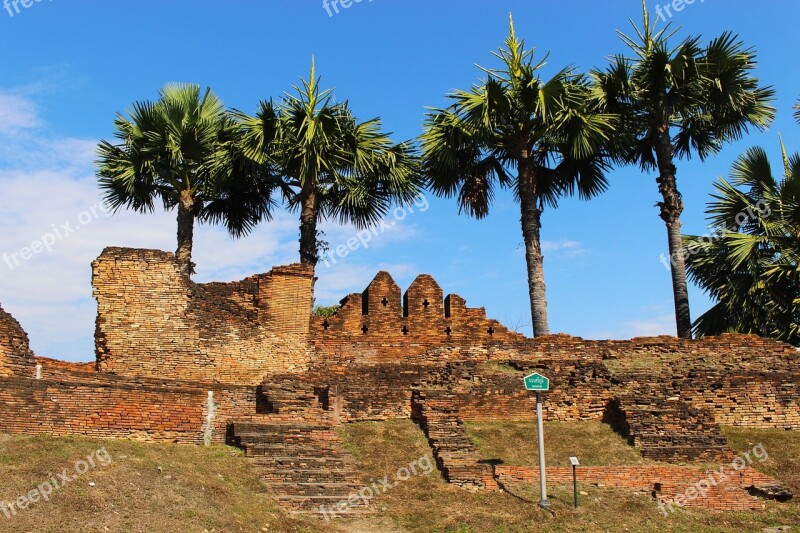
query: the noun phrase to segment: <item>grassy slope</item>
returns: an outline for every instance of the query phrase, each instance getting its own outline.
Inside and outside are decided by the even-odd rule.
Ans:
[[[610,429],[608,425],[597,422],[568,423],[548,422],[545,428],[545,455],[548,465],[559,466],[570,466],[569,457],[576,455],[584,466],[606,465],[629,465],[648,464],[637,451]],[[502,459],[503,463],[511,465],[538,465],[537,439],[535,423],[525,422],[494,422],[490,423],[468,423],[467,427],[474,444],[478,446],[485,459]]]
[[[767,526],[800,524],[800,505],[769,503],[766,510],[753,513],[721,513],[683,511],[664,519],[648,495],[593,487],[580,487],[587,492],[578,511],[571,508],[571,487],[551,487],[555,516],[545,515],[536,508],[537,492],[534,488],[513,489],[514,493],[470,493],[446,484],[436,472],[412,477],[371,501],[371,508],[379,512],[375,518],[331,525],[317,520],[293,521],[278,511],[250,467],[235,449],[220,446],[209,449],[174,445],[147,445],[124,441],[0,436],[0,499],[11,500],[104,445],[114,460],[111,466],[94,470],[11,521],[0,514],[0,531],[172,531],[191,532],[264,531],[463,532],[572,531],[699,531],[752,532]],[[341,429],[349,447],[356,455],[365,483],[396,475],[398,469],[431,454],[420,429],[409,421],[350,424]],[[629,464],[644,461],[602,424],[582,423],[578,424],[547,424],[548,450],[553,465],[576,452],[585,464]],[[734,448],[744,451],[761,442],[771,455],[763,470],[776,475],[800,495],[800,440],[794,432],[726,430]],[[503,458],[510,464],[532,464],[536,462],[534,434],[530,423],[470,424],[471,433],[487,458]]]
[[[800,506],[797,501],[787,504],[768,503],[766,510],[753,513],[724,513],[684,510],[665,518],[658,510],[649,494],[635,494],[630,491],[581,486],[586,493],[578,510],[572,509],[572,487],[550,487],[550,497],[555,513],[552,517],[537,510],[538,488],[528,487],[504,493],[471,493],[449,486],[434,474],[411,479],[376,499],[372,504],[393,521],[382,524],[390,530],[390,523],[398,530],[437,532],[605,531],[656,532],[752,532],[768,526],[800,524]],[[379,478],[430,453],[419,429],[407,420],[385,423],[359,423],[346,426],[344,431],[366,477]],[[569,455],[577,454],[584,464],[646,464],[635,451],[605,425],[598,423],[550,423],[546,426],[548,463],[565,464]],[[509,464],[537,464],[535,430],[529,422],[521,423],[475,423],[468,425],[471,435],[486,459],[502,458]],[[783,472],[780,478],[792,487],[798,478],[787,479],[787,469],[793,468],[796,477],[800,444],[796,433],[731,431],[732,444],[742,451],[753,448],[749,441],[762,442],[771,455],[764,469],[770,473]]]
[[[302,530],[303,523],[289,521],[279,513],[263,486],[236,449],[223,446],[204,448],[199,447],[87,439],[9,436],[0,434],[0,500],[9,501],[25,493],[66,468],[73,469],[75,462],[104,447],[113,459],[109,466],[96,468],[53,494],[48,502],[42,501],[8,519],[0,512],[0,531],[35,531],[40,532],[89,531],[140,532],[178,531],[185,532],[278,530],[293,531]]]

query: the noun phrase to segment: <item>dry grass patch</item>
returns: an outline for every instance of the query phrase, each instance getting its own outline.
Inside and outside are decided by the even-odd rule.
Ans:
[[[0,435],[0,499],[7,502],[21,496],[66,469],[74,473],[75,463],[104,447],[112,459],[108,466],[98,466],[53,493],[48,501],[41,501],[9,519],[0,512],[0,531],[17,532],[73,532],[104,531],[149,532],[260,531],[310,531],[315,524],[291,520],[280,512],[239,450],[225,446],[201,447],[161,444],[147,444],[130,441]]]

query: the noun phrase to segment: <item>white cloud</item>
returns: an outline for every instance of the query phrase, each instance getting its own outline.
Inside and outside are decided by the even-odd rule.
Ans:
[[[578,241],[565,240],[557,241],[543,240],[541,244],[543,252],[559,252],[578,253],[582,253],[584,250],[583,246]]]
[[[622,328],[620,332],[621,337],[616,338],[650,337],[664,335],[676,336],[676,327],[674,315],[666,314],[665,315],[653,316],[643,320],[633,320],[622,323]]]
[[[677,332],[674,314],[661,305],[649,305],[639,309],[639,313],[635,318],[619,321],[607,329],[592,332],[582,336],[595,339],[629,339],[637,337],[651,337],[663,335],[675,336]]]
[[[557,240],[545,240],[540,241],[543,254],[548,254],[556,256],[562,256],[570,258],[586,255],[589,251],[583,244],[577,241],[567,239]],[[518,247],[514,251],[514,256],[525,256],[525,250],[524,244],[520,243]]]
[[[20,95],[0,93],[0,135],[17,135],[23,130],[27,130],[35,128],[40,125],[38,119],[35,106],[31,101]]]
[[[317,269],[318,280],[315,286],[315,296],[318,304],[331,304],[338,303],[345,295],[363,292],[378,272],[382,270],[389,272],[401,288],[401,292],[405,290],[418,272],[414,265],[405,263],[392,264],[388,263],[381,263],[376,265],[358,264],[344,262],[327,268],[321,264]]]

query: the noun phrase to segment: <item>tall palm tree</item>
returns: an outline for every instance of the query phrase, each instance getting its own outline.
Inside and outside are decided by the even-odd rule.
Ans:
[[[504,45],[495,55],[503,63],[499,70],[482,69],[488,76],[467,91],[458,90],[448,96],[454,102],[445,109],[434,109],[427,116],[422,137],[423,169],[431,189],[437,194],[447,197],[457,196],[460,210],[479,219],[487,217],[497,187],[512,189],[520,204],[522,233],[524,239],[534,336],[549,335],[547,304],[540,233],[542,212],[545,206],[557,207],[559,197],[577,192],[582,199],[589,199],[607,188],[605,173],[608,168],[605,146],[614,130],[615,119],[612,115],[600,113],[593,107],[587,78],[565,69],[543,82],[539,72],[546,62],[533,63],[533,50],[526,50],[524,42],[516,37],[513,21],[510,17],[510,33]]]
[[[418,195],[422,185],[417,158],[412,143],[393,144],[388,134],[382,132],[379,118],[358,123],[347,102],[334,102],[331,89],[321,90],[313,61],[310,77],[294,88],[296,95],[286,95],[277,105],[270,101],[262,101],[254,117],[238,111],[235,114],[242,130],[241,145],[247,158],[272,169],[288,209],[300,213],[300,257],[302,263],[314,266],[318,263],[318,224],[325,219],[334,219],[363,229],[380,221],[395,203],[408,203]]]
[[[685,236],[688,270],[691,278],[718,302],[695,322],[695,332],[699,335],[713,335],[726,332],[752,333],[780,339],[800,346],[800,193],[800,153],[789,156],[782,142],[782,178],[776,180],[766,152],[760,147],[751,148],[734,162],[730,181],[720,178],[715,185],[717,192],[707,211],[713,227],[712,237]]]
[[[261,201],[254,205],[243,202],[254,189],[264,196],[266,187],[251,180],[251,175],[240,173],[242,163],[229,156],[233,151],[227,149],[237,133],[236,125],[228,116],[220,99],[209,89],[202,91],[197,84],[168,84],[160,90],[158,101],[134,102],[128,117],[118,113],[115,123],[115,135],[120,144],[101,141],[98,147],[98,179],[108,205],[114,210],[126,208],[141,212],[153,212],[157,200],[168,210],[177,208],[177,259],[187,277],[194,273],[192,255],[194,226],[196,221],[224,221],[233,235],[241,235],[261,219],[269,216],[269,203]]]
[[[680,219],[684,204],[677,186],[675,160],[690,158],[693,153],[703,160],[718,152],[726,142],[741,138],[750,128],[765,129],[774,118],[775,110],[770,104],[775,92],[769,87],[762,87],[752,73],[756,66],[755,52],[741,43],[736,36],[726,32],[705,46],[700,45],[700,37],[689,37],[674,45],[669,42],[675,34],[668,26],[657,32],[643,0],[644,25],[641,30],[634,24],[636,37],[629,37],[620,32],[620,36],[633,53],[632,57],[614,57],[608,70],[594,72],[597,93],[608,111],[623,115],[622,135],[618,137],[618,153],[631,164],[639,164],[643,170],[658,170],[657,182],[662,201],[657,204],[667,228],[677,328],[679,337],[692,338],[692,329]]]

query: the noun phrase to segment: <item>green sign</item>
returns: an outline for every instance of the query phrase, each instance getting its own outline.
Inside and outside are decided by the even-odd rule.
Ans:
[[[549,379],[542,375],[538,373],[534,373],[529,375],[524,378],[524,382],[526,390],[533,391],[549,391]]]

